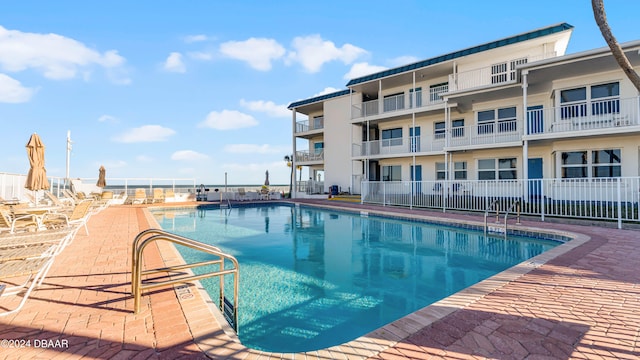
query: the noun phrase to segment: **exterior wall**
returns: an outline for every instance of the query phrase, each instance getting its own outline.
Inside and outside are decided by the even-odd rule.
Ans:
[[[325,176],[324,182],[325,186],[325,192],[329,192],[329,186],[334,185],[338,185],[343,191],[347,191],[352,186],[351,181],[353,167],[351,159],[352,127],[350,120],[350,102],[349,95],[331,99],[324,103],[324,152],[325,158],[324,162]]]

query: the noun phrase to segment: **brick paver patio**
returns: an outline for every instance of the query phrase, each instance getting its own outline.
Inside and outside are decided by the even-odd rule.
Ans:
[[[535,226],[587,235],[577,246],[539,266],[514,270],[435,304],[353,342],[329,349],[303,354],[270,354],[246,349],[220,327],[210,309],[211,301],[194,286],[157,290],[144,296],[140,313],[133,315],[133,299],[130,293],[131,242],[135,236],[154,221],[142,206],[112,206],[89,220],[89,237],[82,230],[57,259],[42,286],[35,291],[19,313],[0,318],[0,339],[31,340],[30,346],[23,348],[0,347],[0,359],[75,359],[79,358],[124,359],[228,358],[239,359],[295,358],[448,359],[481,358],[510,359],[640,359],[640,231],[552,223],[524,222],[522,226]],[[145,252],[145,265],[154,267],[178,262],[179,258],[171,247],[159,244]],[[478,216],[447,214],[447,218],[462,221],[482,221]],[[441,216],[441,213],[383,208],[387,211]],[[342,206],[362,207],[357,204],[338,204]],[[324,200],[323,204],[337,205]]]

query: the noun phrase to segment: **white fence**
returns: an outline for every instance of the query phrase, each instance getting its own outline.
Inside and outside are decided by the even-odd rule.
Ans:
[[[449,209],[484,212],[491,207],[493,212],[498,211],[503,214],[518,202],[521,214],[539,216],[544,221],[545,216],[592,219],[617,221],[620,228],[623,222],[640,222],[638,211],[640,199],[640,177],[621,178],[559,179],[519,180],[461,181],[456,180],[440,181],[401,181],[397,182],[363,181],[361,187],[361,201],[365,203],[438,209],[445,211]]]
[[[33,191],[26,189],[25,186],[27,175],[7,173],[0,172],[0,198],[7,200],[27,200],[31,196],[37,195]],[[59,195],[60,191],[64,188],[64,178],[58,177],[47,177],[48,180],[51,187],[51,191]]]

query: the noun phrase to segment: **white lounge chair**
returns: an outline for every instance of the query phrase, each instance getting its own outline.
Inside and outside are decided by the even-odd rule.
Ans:
[[[22,298],[18,304],[11,309],[3,306],[6,311],[0,312],[0,316],[5,316],[17,312],[23,307],[32,291],[42,283],[55,258],[75,234],[75,231],[59,232],[44,232],[35,234],[0,237],[0,282],[8,282],[8,279],[24,278],[22,283],[9,286],[5,284],[0,284],[1,292],[0,296],[4,297],[21,294]],[[9,245],[12,240],[13,244]]]

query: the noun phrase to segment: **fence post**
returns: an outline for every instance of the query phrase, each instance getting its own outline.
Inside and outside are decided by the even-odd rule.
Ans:
[[[618,214],[618,229],[622,229],[622,210],[621,191],[621,179],[622,178],[618,177],[617,182],[617,188],[618,208],[617,210]]]
[[[545,190],[546,180],[541,178],[540,182],[541,186],[540,187],[540,192],[541,212],[541,220],[543,223],[545,219],[546,203],[546,199]]]
[[[383,196],[382,203],[383,201],[383,206],[386,206],[386,185],[384,181],[382,183]]]

